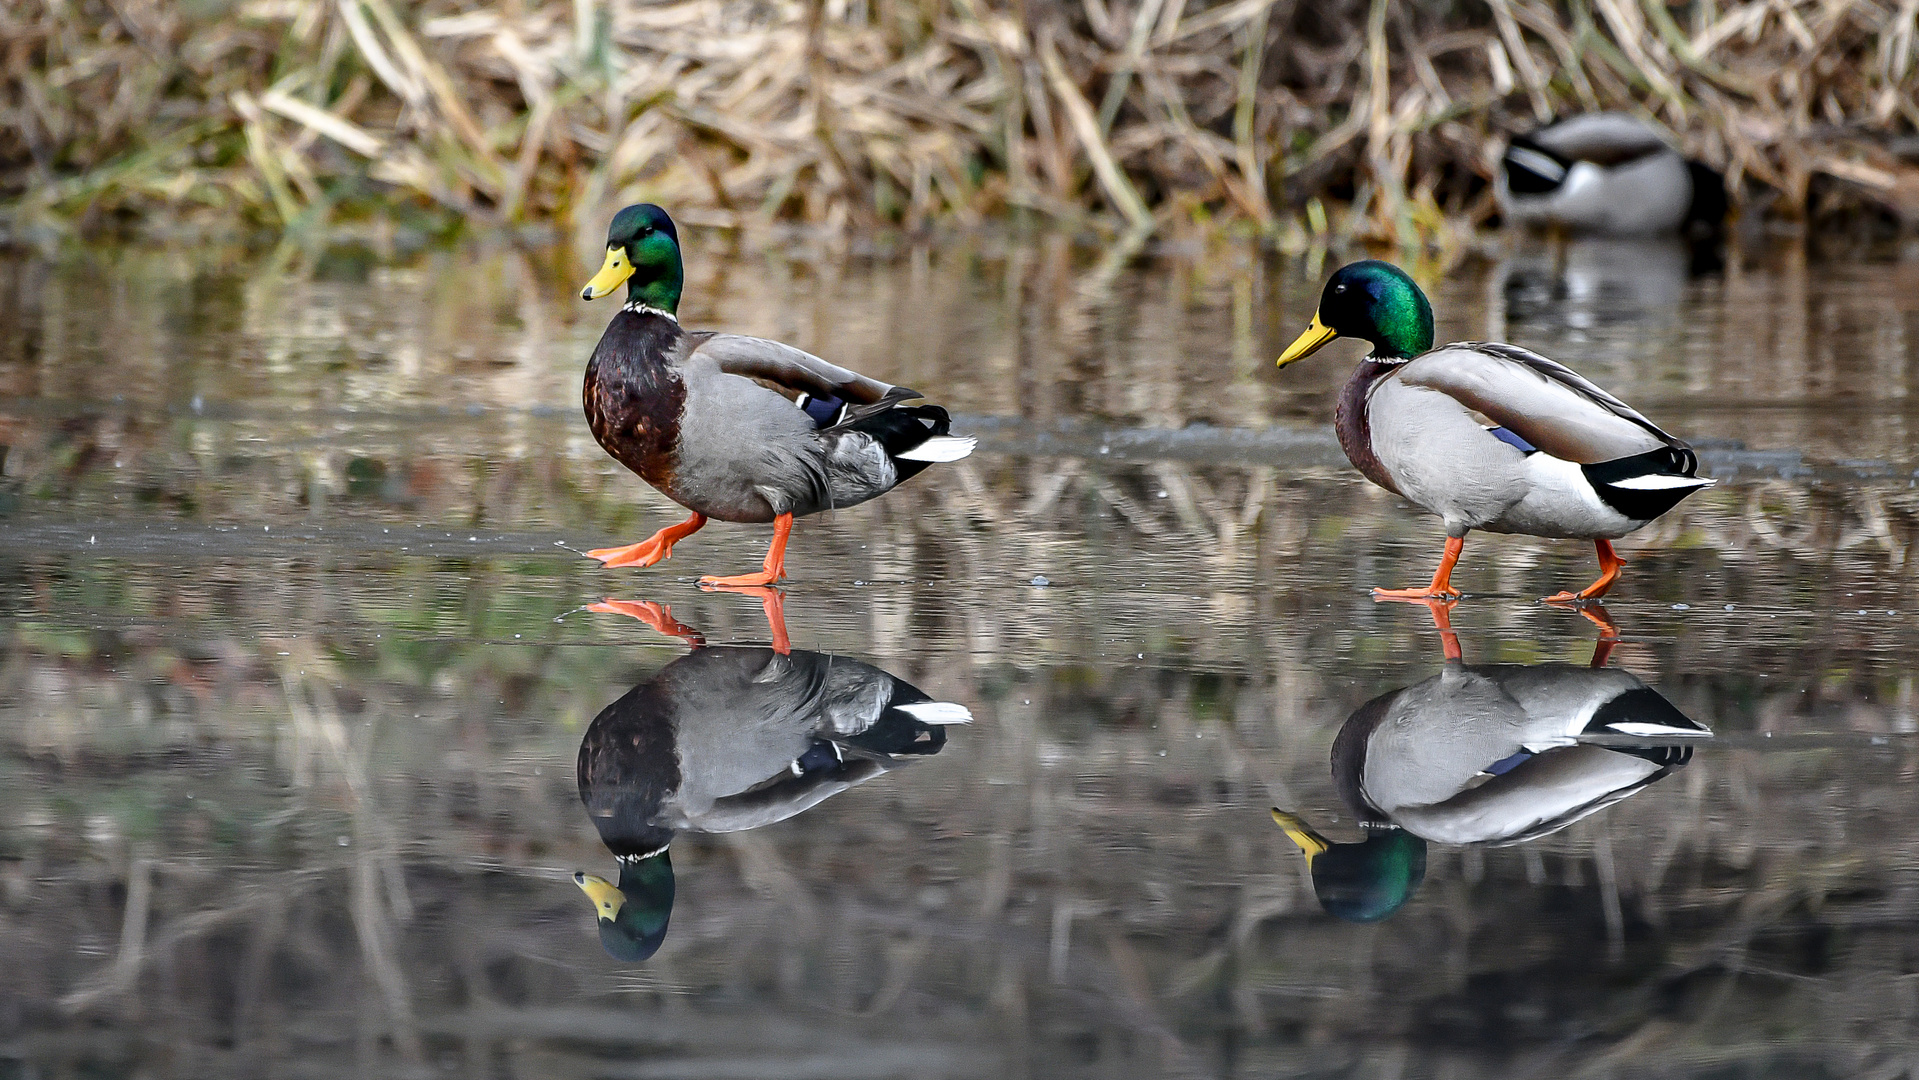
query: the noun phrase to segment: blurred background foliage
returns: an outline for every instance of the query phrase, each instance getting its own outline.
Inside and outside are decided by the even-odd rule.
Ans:
[[[734,227],[793,220],[828,227],[967,223],[1021,209],[1076,228],[1180,231],[1237,222],[1299,247],[1326,233],[1444,250],[1495,213],[1487,185],[1503,136],[1576,111],[1629,108],[1668,128],[1689,153],[1725,170],[1746,212],[1786,219],[1833,213],[1907,222],[1919,216],[1919,7],[1911,0],[1472,0],[1004,0],[514,0],[497,3],[383,0],[21,0],[0,11],[0,201],[16,238],[110,229],[131,221],[201,229],[400,223],[431,232],[475,224],[536,223],[593,234],[616,204],[651,198],[688,221]]]

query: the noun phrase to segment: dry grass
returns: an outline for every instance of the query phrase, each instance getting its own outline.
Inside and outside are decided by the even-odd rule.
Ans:
[[[550,220],[592,231],[610,206],[642,197],[664,202],[689,221],[728,225],[794,218],[830,228],[951,218],[968,222],[1018,206],[1073,223],[1115,221],[1135,232],[1177,221],[1243,220],[1296,239],[1330,232],[1439,244],[1490,215],[1485,185],[1499,136],[1559,114],[1599,108],[1631,108],[1668,126],[1692,153],[1725,168],[1746,203],[1790,219],[1853,203],[1919,219],[1919,169],[1900,156],[1919,120],[1919,0],[1703,0],[1676,10],[1654,0],[1491,0],[1490,5],[1269,0],[1063,0],[681,0],[402,4],[396,0],[22,0],[0,11],[6,125],[0,128],[0,186],[15,233],[103,225],[119,214],[230,221],[236,213],[289,228],[406,207],[436,208],[482,222]]]

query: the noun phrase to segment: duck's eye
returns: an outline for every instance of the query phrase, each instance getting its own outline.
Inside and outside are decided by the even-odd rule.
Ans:
[[[1348,286],[1342,283],[1335,286],[1334,288],[1334,292],[1343,294],[1348,290]]]

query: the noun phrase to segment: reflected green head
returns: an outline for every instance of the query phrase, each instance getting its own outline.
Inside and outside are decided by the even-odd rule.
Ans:
[[[622,860],[618,885],[596,876],[575,872],[574,881],[594,904],[601,943],[608,954],[621,961],[638,962],[650,958],[664,942],[674,901],[675,885],[669,854],[663,850],[646,858]]]
[[[1426,862],[1426,841],[1397,827],[1371,826],[1363,842],[1334,844],[1311,860],[1311,870],[1316,895],[1323,909],[1339,919],[1355,922],[1373,922],[1389,917],[1408,901],[1423,880]]]

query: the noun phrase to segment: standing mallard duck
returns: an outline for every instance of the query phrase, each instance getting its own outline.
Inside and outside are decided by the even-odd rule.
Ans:
[[[1496,179],[1496,194],[1505,218],[1516,224],[1557,227],[1583,233],[1618,236],[1667,232],[1696,225],[1714,231],[1723,223],[1728,208],[1723,176],[1705,165],[1685,159],[1653,125],[1625,113],[1607,112],[1572,117],[1511,140]]]
[[[682,259],[675,226],[663,208],[643,203],[620,210],[609,226],[605,264],[581,291],[583,300],[599,299],[625,282],[628,301],[609,323],[587,366],[582,399],[593,434],[610,455],[693,514],[637,544],[587,552],[607,566],[654,565],[710,518],[741,523],[774,523],[775,533],[760,573],[703,579],[709,585],[757,586],[774,584],[784,576],[784,551],[794,517],[861,503],[884,493],[934,462],[957,460],[972,452],[975,439],[949,435],[949,415],[939,406],[905,404],[923,395],[860,375],[777,341],[681,328],[675,314],[682,290]]]
[[[1588,588],[1545,598],[1550,601],[1585,601],[1605,595],[1623,564],[1609,542],[1641,528],[1714,480],[1698,477],[1694,452],[1623,402],[1555,361],[1510,344],[1462,342],[1433,349],[1433,314],[1426,296],[1403,270],[1371,259],[1343,267],[1328,281],[1312,324],[1278,358],[1280,368],[1309,356],[1337,336],[1357,337],[1375,345],[1345,386],[1336,409],[1336,431],[1347,457],[1368,479],[1443,518],[1449,539],[1430,587],[1373,591],[1385,599],[1455,598],[1450,575],[1470,529],[1594,541],[1603,575]]]

